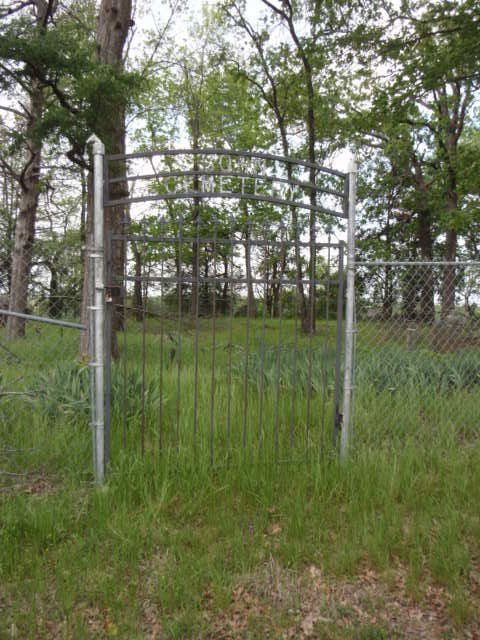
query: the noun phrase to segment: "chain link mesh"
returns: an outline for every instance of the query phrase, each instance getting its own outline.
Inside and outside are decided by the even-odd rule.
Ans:
[[[2,441],[6,442],[15,424],[32,425],[32,419],[55,421],[65,418],[74,419],[84,415],[88,422],[89,403],[88,364],[80,359],[80,331],[69,323],[80,326],[82,275],[82,251],[79,232],[56,234],[52,229],[40,228],[30,249],[24,252],[25,260],[19,263],[10,241],[0,241],[1,268],[0,277],[0,309],[9,313],[0,313],[0,417]],[[12,295],[13,283],[13,269],[17,269],[16,286],[22,289],[16,296]],[[11,313],[26,314],[32,318],[14,317]]]

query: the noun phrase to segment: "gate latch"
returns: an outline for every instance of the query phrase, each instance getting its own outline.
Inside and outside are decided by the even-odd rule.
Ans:
[[[124,287],[120,285],[116,284],[107,284],[105,287],[105,300],[107,303],[112,302],[114,297],[118,298],[123,296],[124,292]]]

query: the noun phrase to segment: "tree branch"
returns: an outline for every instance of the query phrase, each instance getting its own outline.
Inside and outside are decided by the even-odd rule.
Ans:
[[[34,4],[33,0],[26,0],[8,8],[0,11],[0,19],[5,18],[14,14],[29,6],[33,6]]]
[[[268,0],[261,0],[261,1],[278,15],[288,22],[289,18],[289,17],[283,10],[276,6]]]
[[[17,109],[3,105],[0,105],[0,110],[6,111],[15,115],[23,119],[27,119],[28,115],[17,110]]]
[[[5,171],[13,178],[19,183],[20,179],[21,174],[14,170],[14,168],[6,161],[4,157],[0,156],[0,164]]]

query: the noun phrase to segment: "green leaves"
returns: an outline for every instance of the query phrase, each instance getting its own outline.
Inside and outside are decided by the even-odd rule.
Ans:
[[[412,393],[417,392],[425,394],[441,391],[445,393],[468,389],[474,393],[480,384],[480,359],[475,352],[459,352],[448,354],[437,354],[427,350],[409,352],[402,348],[388,347],[383,346],[381,354],[366,351],[359,360],[356,376],[358,385],[371,385],[378,391],[389,390],[401,393]]]

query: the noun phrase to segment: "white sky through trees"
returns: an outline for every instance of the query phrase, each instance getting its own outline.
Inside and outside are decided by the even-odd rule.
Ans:
[[[152,0],[148,4],[138,0],[134,5],[135,19],[135,30],[132,40],[131,53],[136,57],[143,55],[145,39],[149,33],[156,33],[160,38],[168,32],[169,37],[173,37],[177,46],[188,45],[190,37],[189,31],[193,23],[200,22],[203,8],[219,6],[220,1],[214,0]],[[255,27],[259,27],[266,10],[261,0],[246,0],[245,7],[245,14],[249,22]],[[346,150],[336,152],[325,164],[339,170],[346,170],[352,155],[350,151]],[[289,40],[289,36],[284,26],[279,24],[275,29],[274,39],[282,39]],[[177,142],[183,146],[188,146],[188,139],[186,134]],[[238,41],[232,40],[232,47],[238,47]],[[138,123],[132,122],[133,126],[138,126]]]

